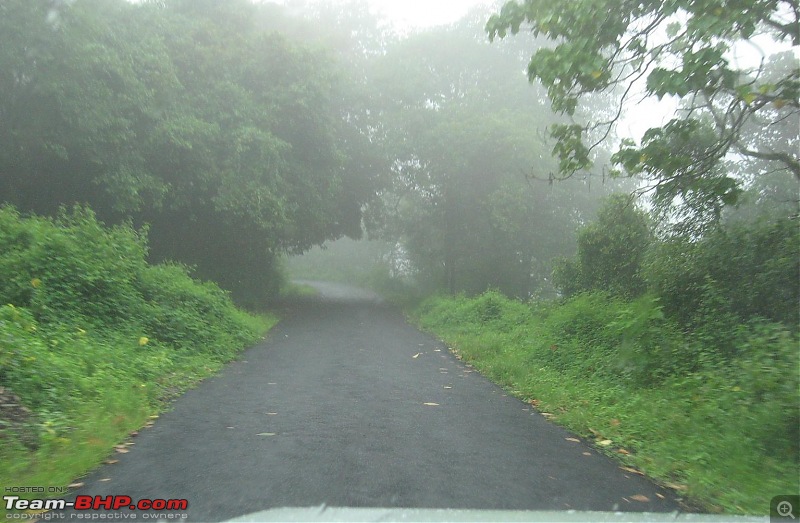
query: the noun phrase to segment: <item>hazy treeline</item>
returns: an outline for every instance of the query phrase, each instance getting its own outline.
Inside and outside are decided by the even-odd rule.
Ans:
[[[82,202],[90,204],[104,220],[115,222],[127,218],[150,225],[151,256],[157,259],[171,258],[196,265],[201,276],[217,280],[243,303],[257,304],[275,291],[279,280],[274,264],[276,253],[297,250],[346,234],[360,236],[362,207],[376,191],[364,148],[368,143],[347,100],[350,81],[328,51],[278,34],[287,21],[278,7],[242,1],[176,1],[131,3],[124,0],[82,0],[74,2],[11,0],[0,5],[0,31],[4,39],[0,55],[0,197],[23,210],[52,215],[61,205]]]
[[[13,1],[3,3],[0,113],[5,124],[0,132],[0,196],[23,211],[52,215],[62,204],[87,203],[108,223],[131,218],[136,225],[149,223],[150,255],[155,260],[174,259],[196,266],[198,275],[218,281],[241,303],[256,304],[275,294],[282,278],[275,259],[345,235],[359,238],[363,227],[373,235],[402,243],[415,279],[426,286],[476,292],[493,285],[518,296],[552,290],[547,281],[553,256],[573,253],[570,234],[592,214],[599,196],[609,191],[600,178],[552,185],[544,181],[554,169],[544,129],[554,119],[541,94],[520,79],[530,40],[489,45],[482,30],[488,12],[474,13],[454,26],[400,38],[389,31],[363,5],[306,7],[302,12],[266,3],[173,0],[132,4],[123,0],[80,0],[75,2]]]

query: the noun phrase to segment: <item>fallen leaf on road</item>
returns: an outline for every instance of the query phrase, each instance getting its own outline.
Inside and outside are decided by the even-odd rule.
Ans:
[[[610,441],[612,440],[606,439],[598,442],[598,445],[604,446],[608,446],[612,444],[614,442]]]
[[[447,389],[451,389],[454,387],[450,386],[445,386],[442,388]]]
[[[154,420],[160,417],[158,416],[160,415],[152,415],[148,417],[150,418],[148,419]]]
[[[115,464],[119,462],[119,460],[113,459],[109,459],[104,462],[106,464]]]
[[[277,412],[270,412],[266,413],[266,414],[270,416],[277,415]]]
[[[566,441],[576,442],[580,442],[580,440],[575,438],[569,437],[564,439],[568,440]]]
[[[553,417],[554,415],[550,413],[544,412],[542,412],[541,415],[548,419]]]
[[[260,433],[256,435],[258,436],[273,436],[277,435],[275,433],[265,432],[264,433]]]
[[[441,352],[441,349],[434,349],[434,352]]]
[[[124,447],[115,448],[118,453],[129,453],[129,449],[128,449]]]
[[[440,404],[431,402],[427,402],[423,404],[427,406],[440,406],[438,405]]]
[[[630,497],[632,500],[640,502],[648,502],[650,501],[648,497],[643,495],[634,495]]]
[[[67,488],[80,488],[84,486],[86,484],[83,482],[77,482],[69,484]]]
[[[645,476],[643,472],[636,469],[631,468],[627,467],[618,467],[622,470],[639,475]]]
[[[583,452],[582,454],[585,456],[591,456],[591,453],[589,452]]]
[[[665,499],[665,496],[661,495],[663,494],[657,493],[656,492],[656,496],[660,499]]]
[[[422,353],[418,353],[413,356],[411,357],[414,359],[418,358],[421,354]]]
[[[676,484],[672,483],[665,483],[664,485],[669,488],[675,490],[679,491],[683,491],[688,490],[688,487],[685,485]]]
[[[139,435],[139,432],[137,431],[132,431],[130,435],[131,437],[135,437]]]
[[[101,482],[107,482],[111,480],[111,478],[104,478],[97,481]]]

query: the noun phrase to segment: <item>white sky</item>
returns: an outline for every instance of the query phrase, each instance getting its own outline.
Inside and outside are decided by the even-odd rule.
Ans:
[[[370,4],[374,6],[377,11],[384,14],[398,26],[426,27],[454,22],[466,14],[470,8],[481,3],[482,0],[369,0]]]
[[[398,29],[405,30],[416,28],[422,28],[454,22],[466,14],[472,7],[480,4],[487,3],[487,0],[367,0],[368,4],[373,8],[375,13],[383,15],[387,20]],[[281,4],[291,3],[291,0],[266,0]]]

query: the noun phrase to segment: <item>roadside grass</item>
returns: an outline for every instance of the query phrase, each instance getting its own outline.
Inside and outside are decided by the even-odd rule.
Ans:
[[[215,374],[228,362],[234,359],[238,350],[254,342],[277,322],[277,317],[267,314],[248,317],[244,323],[251,332],[250,341],[237,348],[229,347],[221,354],[210,354],[201,347],[177,349],[167,346],[140,346],[127,340],[129,347],[135,345],[139,354],[134,357],[126,356],[119,349],[126,345],[125,340],[99,341],[89,338],[59,343],[61,350],[54,358],[36,351],[41,348],[52,354],[46,344],[37,345],[34,338],[26,339],[26,352],[33,362],[48,367],[50,372],[67,376],[62,384],[73,387],[69,394],[74,400],[33,410],[33,416],[26,424],[26,429],[36,434],[35,448],[26,445],[6,429],[5,437],[0,437],[0,486],[40,486],[60,491],[79,478],[116,454],[115,446],[136,440],[129,437],[133,431],[148,429],[148,422],[169,407],[170,402],[206,378]],[[104,369],[95,369],[92,377],[87,380],[86,365],[102,360]],[[32,493],[19,494],[24,500],[38,496]],[[82,372],[68,376],[77,366]],[[0,519],[8,512],[0,506]],[[56,492],[47,497],[61,497]]]
[[[776,326],[746,328],[742,335],[742,350],[737,358],[722,361],[706,353],[695,355],[709,358],[691,370],[682,366],[679,372],[642,368],[637,365],[651,365],[664,355],[641,356],[657,346],[669,345],[669,350],[700,351],[698,346],[648,309],[647,303],[632,303],[600,295],[582,296],[560,305],[530,306],[491,292],[477,298],[431,298],[414,311],[413,317],[421,327],[443,339],[457,355],[522,400],[529,402],[553,421],[594,442],[597,447],[624,465],[638,470],[681,495],[691,507],[715,513],[768,515],[771,497],[800,491],[796,428],[800,403],[798,387],[797,337]],[[628,317],[632,309],[649,318],[644,327],[629,321],[621,332],[618,318]],[[671,341],[659,338],[660,333],[670,336]]]
[[[0,207],[0,393],[5,404],[0,414],[0,487],[44,487],[47,497],[62,497],[57,493],[115,453],[117,447],[169,405],[169,401],[220,369],[243,349],[259,340],[279,319],[270,313],[252,314],[236,308],[227,293],[214,284],[193,279],[188,268],[179,264],[149,265],[146,261],[146,231],[136,231],[127,226],[105,227],[89,209],[79,207],[54,219],[21,216],[10,207]],[[36,492],[18,493],[24,500],[42,496]],[[4,504],[0,506],[0,519],[8,515]]]

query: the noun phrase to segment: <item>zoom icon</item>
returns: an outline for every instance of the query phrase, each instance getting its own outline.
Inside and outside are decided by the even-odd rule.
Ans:
[[[772,498],[770,506],[770,522],[776,522],[795,521],[799,523],[798,518],[800,515],[800,496],[794,495],[783,495]]]

